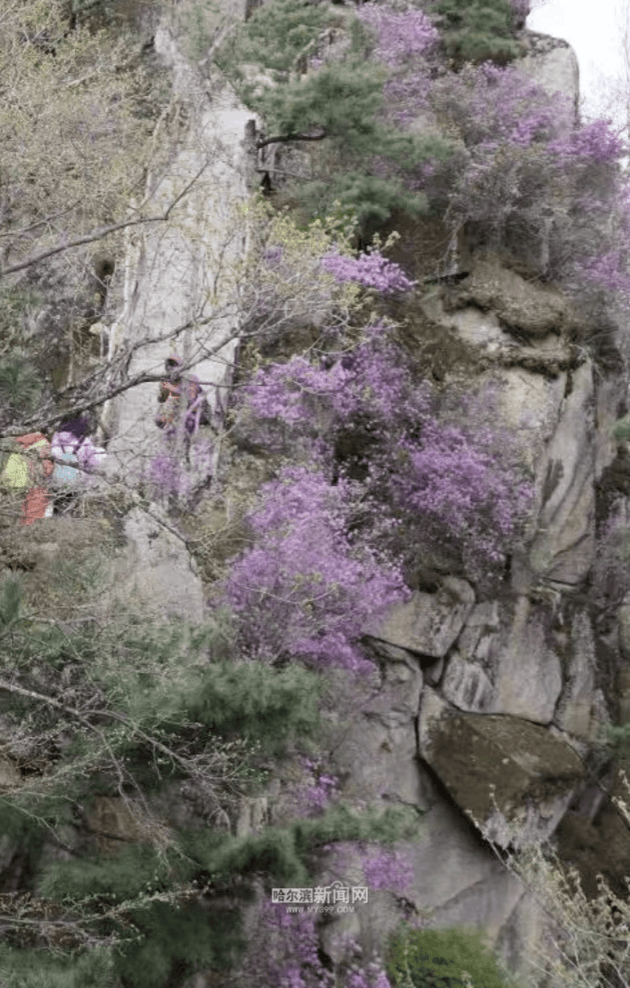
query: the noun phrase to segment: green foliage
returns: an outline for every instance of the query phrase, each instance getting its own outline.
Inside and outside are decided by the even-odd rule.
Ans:
[[[0,800],[0,832],[6,840],[19,847],[23,853],[31,853],[36,857],[41,847],[44,836],[43,828],[40,822],[13,805],[9,799],[3,796]]]
[[[5,579],[0,588],[0,633],[4,630],[9,628],[19,617],[23,596],[23,588],[21,580],[16,577],[10,577]]]
[[[416,218],[427,212],[426,196],[422,193],[410,192],[398,178],[388,179],[355,171],[347,171],[335,176],[329,181],[306,182],[300,190],[301,201],[312,215],[325,214],[334,204],[354,215],[364,238],[369,240],[378,227],[386,221],[396,209]]]
[[[169,864],[154,848],[139,843],[122,848],[117,854],[98,858],[88,858],[82,857],[78,860],[57,861],[47,866],[38,883],[38,891],[43,897],[57,900],[86,898],[90,896],[107,896],[119,901],[131,898],[165,883],[170,871]]]
[[[619,760],[625,760],[630,759],[630,723],[620,725],[613,725],[607,726],[605,735],[608,748],[611,750],[615,758]]]
[[[182,850],[216,880],[225,881],[234,876],[264,875],[286,885],[303,886],[309,879],[309,865],[318,849],[336,841],[354,841],[381,840],[389,842],[418,835],[418,816],[397,807],[391,807],[383,814],[371,812],[355,814],[342,805],[331,809],[322,817],[295,822],[285,827],[268,827],[260,834],[251,834],[243,838],[222,835],[210,830],[190,831],[182,836]]]
[[[33,410],[41,396],[42,390],[42,381],[38,371],[28,359],[17,353],[0,360],[0,417],[12,418],[18,415],[26,415]]]
[[[452,151],[448,140],[405,134],[389,123],[384,112],[383,88],[388,76],[385,67],[364,57],[366,31],[360,24],[352,22],[348,32],[350,43],[344,56],[328,61],[309,71],[307,55],[316,56],[318,35],[331,14],[326,4],[317,6],[295,0],[281,0],[257,11],[242,31],[221,48],[217,57],[222,68],[231,78],[243,102],[263,119],[270,136],[286,141],[326,141],[325,155],[331,156],[316,179],[294,182],[289,188],[312,215],[323,216],[336,201],[357,215],[363,236],[368,239],[378,225],[388,219],[396,209],[415,216],[427,210],[424,196],[406,189],[398,172],[416,168],[426,161],[443,160]],[[296,63],[302,55],[306,58],[296,72]],[[374,175],[377,160],[379,176]]]
[[[238,40],[240,62],[264,63],[265,68],[281,77],[296,67],[296,60],[313,46],[330,16],[329,4],[314,5],[306,0],[276,0],[276,2],[258,9],[243,30]],[[224,48],[222,57],[219,53],[219,61],[222,67],[226,65],[228,49]]]
[[[325,845],[335,841],[373,841],[378,840],[388,844],[403,839],[414,839],[418,837],[419,821],[418,811],[403,807],[389,807],[385,813],[380,813],[369,811],[360,815],[351,812],[342,804],[334,807],[322,817],[302,820],[293,825],[297,850],[302,854],[315,847]]]
[[[173,983],[173,974],[177,975],[178,984],[188,975],[201,968],[211,966],[218,968],[227,966],[242,945],[239,916],[233,908],[210,912],[197,903],[190,903],[177,909],[158,902],[148,911],[134,915],[135,922],[143,935],[142,943],[127,949],[117,964],[117,972],[125,978],[125,983],[136,988],[162,988]]]
[[[627,416],[617,421],[615,425],[613,431],[614,438],[619,442],[630,440],[630,416]]]
[[[272,132],[290,136],[302,134],[322,133],[328,138],[345,142],[358,155],[378,152],[377,141],[379,130],[375,117],[382,105],[384,74],[380,68],[350,61],[325,65],[318,71],[273,87],[265,87],[259,96],[251,85],[245,92],[249,106],[264,118]]]
[[[95,948],[80,956],[67,959],[52,958],[50,954],[37,951],[24,951],[13,949],[5,945],[0,945],[0,983],[3,988],[114,988],[114,966],[112,953],[108,949]]]
[[[458,63],[467,61],[480,62],[491,60],[501,64],[505,64],[519,55],[519,47],[514,39],[511,28],[512,9],[509,0],[439,0],[434,10],[445,18],[443,34],[447,54]]]
[[[318,725],[318,709],[319,681],[315,674],[296,666],[277,671],[263,665],[253,664],[235,665],[226,663],[211,666],[202,672],[199,683],[188,699],[188,715],[219,734],[257,740],[265,747],[277,751],[295,736],[313,735]]]
[[[395,933],[390,945],[387,960],[387,973],[394,988],[468,988],[468,984],[473,988],[508,988],[514,983],[501,970],[494,956],[484,944],[478,931],[455,928],[448,929],[418,930],[403,926]]]

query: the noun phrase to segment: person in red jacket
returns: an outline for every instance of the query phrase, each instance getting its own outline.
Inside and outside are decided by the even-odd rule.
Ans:
[[[167,376],[160,384],[159,396],[160,410],[155,419],[156,426],[169,432],[176,430],[179,415],[180,401],[183,393],[186,397],[187,409],[185,424],[186,432],[190,435],[194,434],[198,429],[203,410],[204,397],[199,380],[193,374],[182,379],[181,368],[182,359],[177,355],[173,355],[164,362]]]

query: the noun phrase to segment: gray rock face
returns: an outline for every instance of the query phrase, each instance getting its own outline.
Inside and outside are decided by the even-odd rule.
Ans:
[[[386,669],[384,682],[380,690],[364,690],[359,709],[350,722],[340,724],[334,757],[335,767],[340,774],[350,773],[352,798],[358,802],[402,802],[422,807],[425,802],[421,778],[418,769],[415,724],[423,682],[422,672],[417,661],[410,658],[408,662],[391,662]]]
[[[463,711],[480,713],[490,708],[494,693],[493,684],[480,666],[467,661],[457,654],[453,654],[449,659],[440,689],[445,699],[459,709]]]
[[[444,802],[439,800],[423,818],[421,838],[410,850],[413,866],[413,889],[412,900],[418,909],[428,908],[432,910],[431,925],[442,927],[461,925],[483,928],[492,944],[524,891],[519,880],[508,872],[490,852],[481,850],[473,835],[453,809]]]
[[[557,427],[537,470],[537,484],[541,506],[538,518],[538,532],[530,548],[530,562],[534,572],[548,580],[567,585],[576,585],[583,581],[594,559],[595,516],[594,393],[592,365],[588,361],[574,372],[571,389],[562,402]]]
[[[570,106],[576,115],[579,97],[579,68],[577,58],[572,48],[554,38],[529,32],[531,54],[517,62],[519,72],[537,83],[550,95],[562,94],[568,101]]]
[[[415,592],[407,603],[394,607],[384,620],[366,630],[370,636],[410,651],[439,658],[444,656],[457,638],[475,602],[474,591],[466,581],[448,576],[437,594]]]
[[[630,659],[630,596],[626,596],[623,601],[622,606],[618,609],[617,614],[619,645],[623,655],[626,660]]]
[[[203,385],[211,409],[219,416],[237,345],[238,319],[234,300],[231,261],[245,250],[245,229],[235,230],[235,205],[247,195],[243,147],[246,124],[251,117],[227,86],[213,91],[210,102],[197,73],[187,64],[167,23],[162,23],[155,34],[155,49],[171,71],[175,91],[191,112],[191,124],[167,173],[151,192],[155,213],[163,212],[181,195],[176,214],[177,224],[156,225],[127,236],[123,311],[109,332],[109,360],[123,343],[133,347],[126,370],[127,380],[146,374],[156,379],[130,388],[111,402],[104,416],[113,438],[108,447],[108,470],[133,484],[139,481],[147,461],[164,451],[163,435],[154,422],[158,409],[158,380],[164,376],[164,360],[172,354],[172,343]],[[192,321],[201,323],[194,331],[181,329]]]
[[[509,714],[547,725],[552,721],[556,705],[562,689],[561,661],[550,644],[547,612],[540,608],[534,608],[527,596],[517,598],[511,622],[507,621],[506,626],[499,640],[494,642],[492,660],[495,671],[493,676],[495,690],[491,708],[493,713]]]
[[[126,549],[114,563],[113,594],[122,603],[138,609],[153,617],[180,617],[192,623],[201,623],[204,615],[204,598],[201,582],[193,570],[192,560],[184,543],[166,528],[140,509],[133,509],[125,519],[124,529],[128,542]]]
[[[556,633],[556,638],[564,653],[564,677],[565,683],[554,721],[560,729],[570,734],[585,738],[591,737],[596,726],[593,722],[593,707],[595,700],[595,679],[596,657],[593,629],[589,615],[584,611],[577,611],[573,617],[570,627]]]
[[[584,767],[572,748],[540,726],[513,716],[484,716],[455,712],[433,691],[426,689],[423,695],[419,724],[420,752],[439,777],[462,810],[470,814],[485,833],[503,847],[513,844],[520,846],[549,837],[554,831],[584,776]]]
[[[465,626],[458,639],[458,651],[465,660],[487,663],[490,658],[493,643],[497,637],[496,633],[500,626],[498,601],[486,601],[475,606],[466,621]]]

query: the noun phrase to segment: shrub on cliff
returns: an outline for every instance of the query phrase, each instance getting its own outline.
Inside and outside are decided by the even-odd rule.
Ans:
[[[313,458],[327,471],[320,483],[337,483],[330,490],[329,497],[349,496],[353,489],[352,542],[356,554],[362,544],[378,546],[400,564],[401,557],[410,563],[409,546],[415,543],[417,552],[428,537],[456,554],[468,573],[477,577],[501,565],[520,531],[529,509],[531,490],[525,474],[514,484],[515,464],[505,463],[496,434],[470,404],[470,420],[467,426],[442,420],[429,386],[414,379],[411,363],[403,349],[388,339],[384,325],[376,324],[356,348],[318,368],[301,356],[282,364],[272,364],[258,371],[245,389],[242,400],[248,430],[269,448]],[[304,513],[303,526],[320,524],[314,520],[326,515],[323,502],[318,510]],[[310,543],[324,546],[322,539],[311,537]]]
[[[393,127],[381,111],[383,104],[383,88],[389,72],[383,63],[365,58],[366,37],[351,28],[346,31],[346,44],[340,54],[329,60],[319,57],[324,51],[320,35],[325,24],[340,26],[339,19],[326,4],[315,6],[301,0],[281,0],[257,10],[241,31],[235,33],[216,55],[220,66],[231,78],[244,103],[263,118],[269,135],[260,139],[257,146],[305,142],[326,142],[332,163],[320,177],[305,174],[303,180],[291,187],[310,206],[318,197],[320,210],[336,199],[360,214],[365,232],[398,207],[415,214],[426,209],[423,195],[388,175],[374,183],[371,160],[382,158],[402,169],[448,155],[448,142],[436,136],[419,138]],[[433,40],[434,32],[424,15],[416,13],[427,25],[422,36],[427,44]],[[252,81],[252,65],[256,74]]]
[[[403,927],[393,937],[389,948],[386,967],[393,988],[470,988],[515,988],[513,980],[500,968],[495,957],[484,944],[480,932],[461,928],[419,930]]]
[[[519,55],[520,51],[519,46],[514,39],[512,25],[514,10],[509,0],[439,0],[435,6],[436,12],[444,18],[443,40],[448,56],[461,65],[462,62],[479,62],[491,60],[497,63],[506,63]]]
[[[23,979],[5,979],[11,985],[106,988],[114,971],[129,988],[159,988],[204,966],[224,967],[237,957],[240,942],[239,909],[255,880],[284,885],[304,885],[323,845],[340,840],[391,840],[410,826],[404,815],[394,811],[379,817],[350,813],[339,800],[331,811],[237,837],[231,831],[244,795],[254,793],[265,777],[265,762],[319,734],[317,677],[297,665],[277,671],[261,663],[235,662],[235,637],[219,616],[200,630],[173,623],[154,625],[118,614],[104,625],[84,616],[42,620],[24,608],[18,584],[10,580],[0,591],[0,691],[7,734],[2,771],[14,773],[0,805],[0,827],[28,885],[3,899],[3,926],[12,950],[0,951],[0,979],[11,965]]]

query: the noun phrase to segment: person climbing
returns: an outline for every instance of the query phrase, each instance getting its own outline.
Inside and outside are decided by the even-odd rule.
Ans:
[[[182,359],[176,353],[165,360],[165,368],[167,376],[160,384],[159,396],[160,410],[155,419],[155,424],[161,429],[165,429],[169,434],[176,431],[179,416],[180,400],[183,392],[186,396],[187,408],[185,423],[186,433],[190,436],[197,432],[204,415],[205,397],[198,378],[191,374],[183,379],[181,371]]]
[[[49,457],[51,453],[51,444],[43,433],[37,432],[15,437],[19,450],[10,453],[0,476],[1,487],[13,492],[26,492],[22,507],[21,525],[30,525],[38,519],[51,517],[53,509],[52,499],[47,489],[47,483],[53,472],[53,464]]]
[[[55,513],[64,513],[70,510],[76,501],[80,490],[84,485],[85,475],[98,467],[106,454],[102,448],[95,446],[89,436],[90,424],[86,417],[78,417],[62,424],[59,431],[52,436],[51,452],[55,462],[50,484],[55,489]]]

